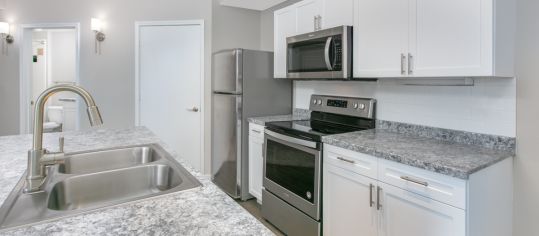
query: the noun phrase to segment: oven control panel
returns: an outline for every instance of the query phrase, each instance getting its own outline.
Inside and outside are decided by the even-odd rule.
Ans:
[[[312,95],[311,99],[310,110],[313,111],[338,114],[371,119],[374,119],[375,112],[375,108],[376,100],[368,98],[341,97],[334,96]]]

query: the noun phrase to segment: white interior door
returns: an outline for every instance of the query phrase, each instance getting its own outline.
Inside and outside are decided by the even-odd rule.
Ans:
[[[143,25],[139,27],[138,45],[139,77],[139,125],[145,126],[152,131],[168,145],[172,148],[195,169],[201,170],[201,124],[201,90],[203,63],[202,65],[203,53],[203,26],[196,24],[186,25]]]

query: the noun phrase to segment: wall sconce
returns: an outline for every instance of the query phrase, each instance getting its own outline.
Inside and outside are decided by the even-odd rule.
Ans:
[[[91,21],[91,28],[95,33],[95,53],[97,54],[101,54],[101,44],[105,39],[106,37],[104,33],[102,32],[103,28],[103,23],[100,19],[96,18],[92,18]]]
[[[6,22],[0,22],[0,36],[2,43],[2,54],[7,55],[8,53],[8,45],[6,44],[11,44],[14,42],[14,38],[10,33],[10,24]]]

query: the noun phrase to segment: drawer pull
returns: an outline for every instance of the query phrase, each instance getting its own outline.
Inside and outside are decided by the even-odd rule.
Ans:
[[[251,130],[255,133],[261,134],[261,131],[257,130]]]
[[[424,181],[417,180],[407,176],[401,176],[400,178],[406,181],[407,181],[420,185],[427,187],[429,186],[428,182]]]
[[[346,159],[341,157],[337,157],[337,159],[342,161],[347,162],[351,164],[355,164],[355,161]]]

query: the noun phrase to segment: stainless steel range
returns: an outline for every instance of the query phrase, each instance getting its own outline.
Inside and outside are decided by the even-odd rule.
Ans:
[[[312,95],[310,108],[312,112],[310,120],[275,122],[266,123],[264,164],[263,197],[262,214],[264,218],[288,235],[320,235],[322,231],[321,219],[322,165],[322,145],[321,140],[323,136],[375,128],[375,99]]]

